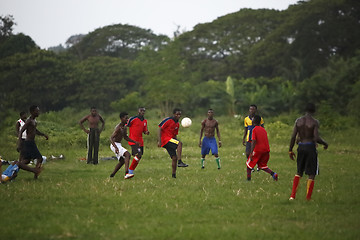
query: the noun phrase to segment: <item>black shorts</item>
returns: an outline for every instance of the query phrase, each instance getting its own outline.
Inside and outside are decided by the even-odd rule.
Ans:
[[[170,141],[163,146],[167,151],[171,158],[172,158],[172,157],[177,155],[176,152],[179,142],[179,141],[175,139],[171,139]]]
[[[23,148],[22,146],[21,153],[22,157],[27,160],[38,159],[42,159],[42,156],[37,147],[35,141],[24,141]]]
[[[138,154],[139,154],[143,155],[144,149],[144,147],[143,146],[139,147],[136,146],[138,145],[131,145],[132,151],[132,156],[134,156]]]
[[[299,143],[297,151],[298,152],[297,161],[297,173],[299,173],[302,177],[304,170],[306,175],[318,175],[319,173],[318,159],[317,154],[316,145],[313,143]]]

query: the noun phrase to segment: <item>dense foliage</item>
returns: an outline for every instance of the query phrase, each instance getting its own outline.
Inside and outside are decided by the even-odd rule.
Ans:
[[[134,109],[140,104],[158,110],[159,115],[168,115],[173,107],[180,106],[188,115],[195,115],[210,107],[215,108],[218,114],[237,114],[245,112],[249,104],[256,103],[265,115],[272,115],[299,110],[304,103],[310,101],[326,106],[329,111],[360,115],[350,110],[360,108],[360,40],[360,3],[356,0],[303,0],[283,11],[261,9],[257,10],[245,9],[220,17],[211,23],[199,24],[191,31],[180,34],[171,39],[162,35],[158,36],[148,30],[128,25],[119,24],[103,27],[83,36],[77,35],[69,38],[68,46],[60,51],[42,50],[27,36],[20,34],[14,35],[11,30],[15,20],[10,16],[0,18],[0,114],[4,115],[8,109],[19,111],[26,110],[30,104],[38,104],[42,110],[55,111],[70,107],[78,109],[87,109],[93,105],[107,112]]]

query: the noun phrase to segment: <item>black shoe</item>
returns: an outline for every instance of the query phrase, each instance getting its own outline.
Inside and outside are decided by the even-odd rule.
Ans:
[[[188,167],[188,164],[186,164],[180,160],[178,162],[178,167]]]
[[[172,178],[176,178],[176,174],[172,174]]]

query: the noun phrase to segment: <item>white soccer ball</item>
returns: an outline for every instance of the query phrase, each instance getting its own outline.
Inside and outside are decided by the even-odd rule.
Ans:
[[[186,117],[182,119],[181,123],[182,127],[187,128],[191,126],[192,122],[192,120],[190,118]]]

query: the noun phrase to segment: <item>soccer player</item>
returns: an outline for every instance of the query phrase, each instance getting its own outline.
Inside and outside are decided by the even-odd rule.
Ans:
[[[199,147],[201,147],[201,165],[203,170],[205,167],[205,157],[210,153],[210,149],[215,158],[218,169],[221,169],[220,159],[218,153],[218,146],[215,137],[215,129],[218,137],[219,149],[222,145],[221,144],[221,140],[220,133],[217,120],[213,118],[214,114],[214,113],[213,109],[208,109],[207,113],[208,117],[201,122],[200,138],[199,143]],[[204,137],[202,140],[203,132],[204,133]]]
[[[110,138],[110,149],[115,153],[117,158],[119,162],[115,167],[114,171],[111,173],[110,177],[114,177],[117,172],[122,166],[125,162],[125,179],[129,179],[133,177],[135,175],[133,174],[128,174],[130,156],[131,156],[129,152],[121,145],[121,141],[123,138],[127,141],[136,144],[137,148],[138,148],[140,143],[128,137],[126,124],[129,118],[128,113],[124,112],[121,112],[119,116],[121,121],[115,128],[115,129]]]
[[[270,174],[276,182],[278,179],[278,174],[269,169],[267,165],[269,159],[270,153],[269,155],[270,150],[267,133],[265,129],[260,126],[261,118],[259,115],[255,115],[252,120],[254,127],[252,131],[251,146],[249,157],[246,163],[247,167],[247,180],[250,181],[251,179],[251,173],[255,166],[258,165],[258,168]]]
[[[312,192],[313,192],[315,176],[319,173],[318,170],[318,160],[317,156],[316,143],[324,144],[324,149],[328,148],[328,143],[319,136],[319,122],[312,116],[316,110],[315,105],[309,102],[306,106],[306,111],[305,115],[297,119],[294,126],[290,142],[289,151],[289,155],[290,159],[294,160],[295,156],[293,149],[296,140],[298,140],[298,148],[297,150],[298,154],[297,159],[297,172],[293,179],[293,183],[292,192],[289,200],[294,200],[296,196],[297,189],[300,179],[303,176],[304,170],[306,175],[308,175],[306,200],[311,200]]]
[[[88,149],[87,160],[87,164],[98,164],[98,155],[100,138],[100,134],[103,130],[104,128],[105,122],[101,115],[98,113],[96,108],[95,107],[91,107],[90,112],[90,114],[83,117],[79,122],[80,125],[83,131],[88,134]],[[86,129],[83,124],[86,121],[88,121],[89,127],[89,129]],[[100,129],[98,127],[100,121],[102,125]]]
[[[131,146],[132,150],[132,156],[134,156],[131,164],[129,168],[129,176],[134,175],[134,171],[143,155],[144,151],[144,145],[143,134],[149,135],[149,133],[147,125],[147,121],[144,117],[145,111],[147,110],[143,107],[139,107],[141,108],[138,108],[138,115],[130,118],[127,123],[127,127],[129,128],[129,137],[134,140],[140,143],[140,145],[136,145],[136,144],[130,141],[127,143]]]
[[[12,180],[16,178],[19,170],[19,166],[18,165],[19,161],[13,161],[4,172],[1,172],[1,168],[2,162],[0,162],[0,168],[1,182],[7,182]]]
[[[27,135],[22,147],[21,148],[21,154],[20,152],[21,159],[17,164],[21,169],[29,171],[34,173],[34,178],[37,179],[41,171],[41,165],[43,161],[43,157],[39,151],[35,142],[35,135],[43,136],[48,141],[48,136],[37,129],[37,125],[36,118],[39,116],[40,112],[39,108],[34,105],[29,108],[31,116],[26,120],[24,125],[21,129],[19,133],[18,140],[18,148],[20,149],[21,140],[23,132],[26,131]],[[35,168],[31,168],[26,164],[29,164],[32,159],[36,159],[36,164]]]
[[[158,141],[158,147],[162,147],[167,150],[172,160],[172,177],[176,179],[176,170],[177,166],[182,167],[187,167],[188,165],[182,162],[181,158],[182,152],[182,142],[176,139],[178,134],[179,126],[179,120],[181,116],[181,110],[176,107],[173,111],[173,116],[166,118],[159,124]]]
[[[255,126],[254,126],[252,122],[254,117],[257,112],[257,106],[253,104],[249,106],[249,114],[244,120],[244,127],[243,144],[246,148],[246,157],[248,160],[249,156],[251,147],[252,131]],[[264,127],[264,122],[262,118],[261,119],[260,125],[263,127]]]

